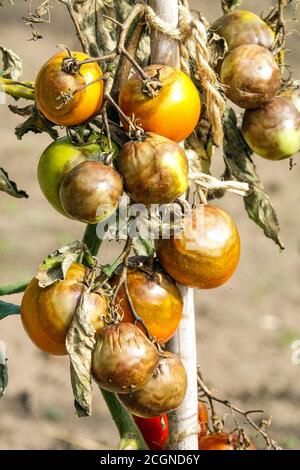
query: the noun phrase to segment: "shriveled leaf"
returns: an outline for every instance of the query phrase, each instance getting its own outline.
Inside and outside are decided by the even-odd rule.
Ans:
[[[227,13],[233,10],[241,5],[241,0],[222,0],[222,6],[224,13]]]
[[[271,202],[269,197],[264,190],[264,186],[258,175],[254,164],[251,158],[251,151],[245,142],[240,131],[237,126],[237,120],[234,111],[228,107],[224,116],[224,146],[225,160],[227,167],[227,172],[226,177],[232,177],[237,180],[243,182],[247,182],[252,190],[244,199],[245,207],[249,216],[259,227],[263,229],[265,235],[270,238],[282,249],[285,249],[279,235],[280,229],[276,212]]]
[[[18,189],[16,184],[14,181],[10,180],[8,173],[2,168],[0,168],[0,191],[6,192],[8,194],[16,198],[27,198],[29,197],[25,191],[21,190]]]
[[[225,56],[228,51],[228,48],[226,40],[218,35],[218,34],[212,31],[209,38],[208,44],[210,52],[211,64],[216,65],[218,61],[224,59]]]
[[[91,368],[92,352],[95,345],[95,335],[96,331],[90,321],[88,307],[90,304],[87,300],[90,291],[85,286],[77,309],[68,332],[66,340],[66,346],[70,359],[70,370],[76,416],[82,417],[91,415],[92,405],[92,391]]]
[[[0,341],[0,398],[3,396],[8,383],[8,372],[6,354],[6,349],[4,341]]]
[[[66,273],[71,265],[76,262],[81,262],[84,255],[88,255],[91,256],[87,247],[82,241],[76,241],[59,249],[47,256],[39,268],[39,271],[36,276],[39,282],[40,287],[44,288],[53,284],[57,281],[65,278]]]
[[[262,190],[258,188],[253,188],[253,191],[249,195],[244,198],[245,206],[249,216],[256,224],[262,228],[266,236],[274,241],[281,249],[285,249],[279,236],[279,231],[280,229],[276,212],[271,203],[269,196]]]
[[[2,73],[3,77],[12,79],[18,81],[22,75],[23,72],[22,61],[18,55],[13,51],[4,47],[4,46],[0,45],[0,50],[2,53],[3,67],[3,71]]]
[[[56,129],[54,129],[55,124],[52,123],[39,113],[34,105],[30,105],[23,108],[18,107],[13,105],[9,105],[9,109],[14,113],[28,118],[25,121],[16,127],[15,132],[18,139],[21,140],[23,136],[29,132],[34,132],[35,134],[45,132],[49,134],[53,140],[57,139],[59,135]]]
[[[0,320],[1,320],[8,316],[13,315],[20,314],[20,306],[13,304],[1,301],[0,302]]]

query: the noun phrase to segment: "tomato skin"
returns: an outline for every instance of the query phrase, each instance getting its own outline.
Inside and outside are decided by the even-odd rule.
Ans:
[[[227,433],[223,432],[224,433],[216,433],[203,437],[200,441],[199,449],[204,451],[208,450],[219,451],[217,450],[225,451],[230,450],[228,451],[241,450],[256,450],[254,446],[250,442],[250,446],[246,449],[239,449],[239,439],[236,434],[231,436]]]
[[[164,344],[173,336],[177,329],[182,315],[183,307],[183,302],[181,294],[177,286],[162,270],[155,262],[153,277],[135,268],[129,268],[127,278],[127,282],[129,293],[137,314],[143,318],[151,336],[155,337],[160,344]],[[123,288],[122,286],[116,298],[116,305],[120,304],[121,310],[124,315],[121,322],[128,322],[135,323],[134,319]],[[112,286],[116,286],[120,275],[116,275],[111,282]],[[137,323],[138,327],[144,330],[142,325]],[[155,274],[159,276],[159,280],[155,278]],[[143,259],[137,257],[137,261]]]
[[[178,69],[162,65],[150,65],[143,70],[150,77],[156,76],[158,69],[160,72],[160,81],[163,86],[156,97],[151,98],[142,91],[142,78],[138,72],[132,77],[128,81],[121,90],[119,100],[119,104],[123,112],[131,118],[134,116],[145,131],[154,133],[168,138],[176,142],[180,142],[190,135],[196,126],[199,120],[201,108],[201,103],[199,94],[197,89],[189,77]],[[126,128],[126,122],[122,123]]]
[[[198,434],[199,438],[199,443],[201,438],[207,434],[209,418],[207,405],[204,402],[198,401],[198,419],[200,427],[200,433]]]
[[[232,276],[238,265],[240,256],[240,237],[236,226],[229,214],[217,207],[213,206],[207,205],[196,208],[183,219],[184,229],[181,233],[181,238],[177,233],[177,237],[172,236],[168,239],[161,239],[156,240],[156,252],[161,265],[168,274],[178,282],[186,286],[204,289],[208,289],[217,287],[223,284]]]
[[[37,278],[33,278],[26,290],[23,297],[21,305],[21,317],[24,328],[32,341],[41,351],[55,355],[66,355],[65,339],[79,300],[83,287],[83,282],[87,268],[80,264],[74,263],[67,272],[65,279],[45,288],[39,287]],[[108,308],[108,304],[105,298],[99,294],[91,293],[88,297],[90,319],[94,327],[97,331],[104,326],[104,321]]]
[[[75,93],[75,94],[67,103],[63,104],[61,97],[61,93],[71,93],[88,84],[98,79],[102,76],[102,71],[97,63],[84,64],[80,68],[79,72],[75,74],[70,74],[63,71],[62,66],[63,59],[67,57],[67,52],[60,52],[48,60],[42,67],[38,74],[35,84],[35,88],[36,104],[41,113],[49,120],[57,125],[68,126],[76,126],[86,121],[99,111],[103,100],[103,80],[88,86],[84,89]],[[81,61],[89,58],[89,56],[81,52],[73,51],[71,55]]]
[[[173,202],[175,199],[185,193],[188,188],[188,160],[184,150],[177,143],[159,135],[151,133],[147,133],[145,139],[141,141],[128,141],[122,148],[120,156],[117,162],[118,169],[123,177],[127,191],[135,202],[141,203],[146,205],[155,204],[165,204]]]
[[[168,415],[166,414],[159,417],[149,418],[143,418],[133,415],[134,420],[141,432],[150,450],[164,450],[165,445],[169,438],[169,428]]]
[[[74,219],[87,224],[96,224],[107,219],[117,208],[123,192],[123,183],[120,175],[110,166],[94,161],[87,161],[78,165],[63,178],[60,189],[60,198],[62,206],[66,213]]]

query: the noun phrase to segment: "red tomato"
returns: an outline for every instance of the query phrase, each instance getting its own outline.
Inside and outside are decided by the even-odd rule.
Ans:
[[[159,417],[149,418],[142,418],[137,416],[133,416],[134,420],[141,432],[150,450],[163,450],[166,443],[169,437],[169,426],[167,413]]]

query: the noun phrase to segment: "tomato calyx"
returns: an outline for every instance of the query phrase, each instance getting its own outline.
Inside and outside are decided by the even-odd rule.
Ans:
[[[156,74],[152,76],[146,77],[148,78],[143,79],[141,89],[143,93],[153,99],[157,96],[158,96],[159,92],[163,86],[160,80],[160,76],[161,68],[158,68]]]

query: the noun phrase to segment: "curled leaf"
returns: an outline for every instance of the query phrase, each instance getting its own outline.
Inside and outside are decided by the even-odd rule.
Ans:
[[[40,287],[44,288],[53,284],[59,280],[63,280],[69,268],[73,263],[82,261],[84,254],[89,260],[93,259],[85,243],[78,240],[55,251],[45,258],[43,262],[39,267],[39,271],[36,276],[39,282]]]
[[[3,66],[3,70],[2,75],[6,78],[10,78],[17,81],[21,76],[23,72],[22,61],[18,55],[15,52],[0,45],[0,50],[2,53]]]
[[[0,341],[0,398],[3,396],[8,383],[8,371],[7,367],[6,350],[5,343],[2,341]]]
[[[45,132],[49,134],[54,141],[59,137],[57,130],[53,128],[56,125],[49,121],[43,116],[38,111],[34,105],[30,105],[23,108],[16,107],[18,106],[9,105],[9,109],[14,113],[28,118],[25,121],[17,126],[15,130],[15,133],[18,139],[21,140],[23,136],[29,132],[40,133]]]
[[[88,308],[89,302],[85,300],[89,294],[89,289],[84,286],[79,304],[74,316],[66,338],[66,346],[70,359],[70,370],[76,416],[82,417],[91,415],[92,405],[92,391],[91,368],[92,352],[95,345],[95,335],[96,331],[90,321]]]
[[[209,38],[208,45],[210,52],[211,63],[215,66],[218,62],[220,60],[224,59],[225,56],[228,51],[228,47],[225,39],[217,34],[217,33],[212,31]]]
[[[227,169],[226,177],[232,177],[239,181],[248,183],[251,190],[249,194],[244,197],[245,208],[249,216],[259,227],[263,229],[265,235],[272,240],[282,249],[285,249],[279,235],[280,229],[276,212],[267,193],[265,191],[264,186],[258,175],[254,164],[251,158],[251,151],[244,140],[240,131],[237,126],[237,120],[234,111],[229,107],[224,114],[224,156]]]
[[[25,191],[21,190],[18,189],[16,184],[14,181],[10,180],[8,173],[2,168],[0,168],[0,191],[6,192],[8,194],[16,198],[27,198],[29,197]]]

